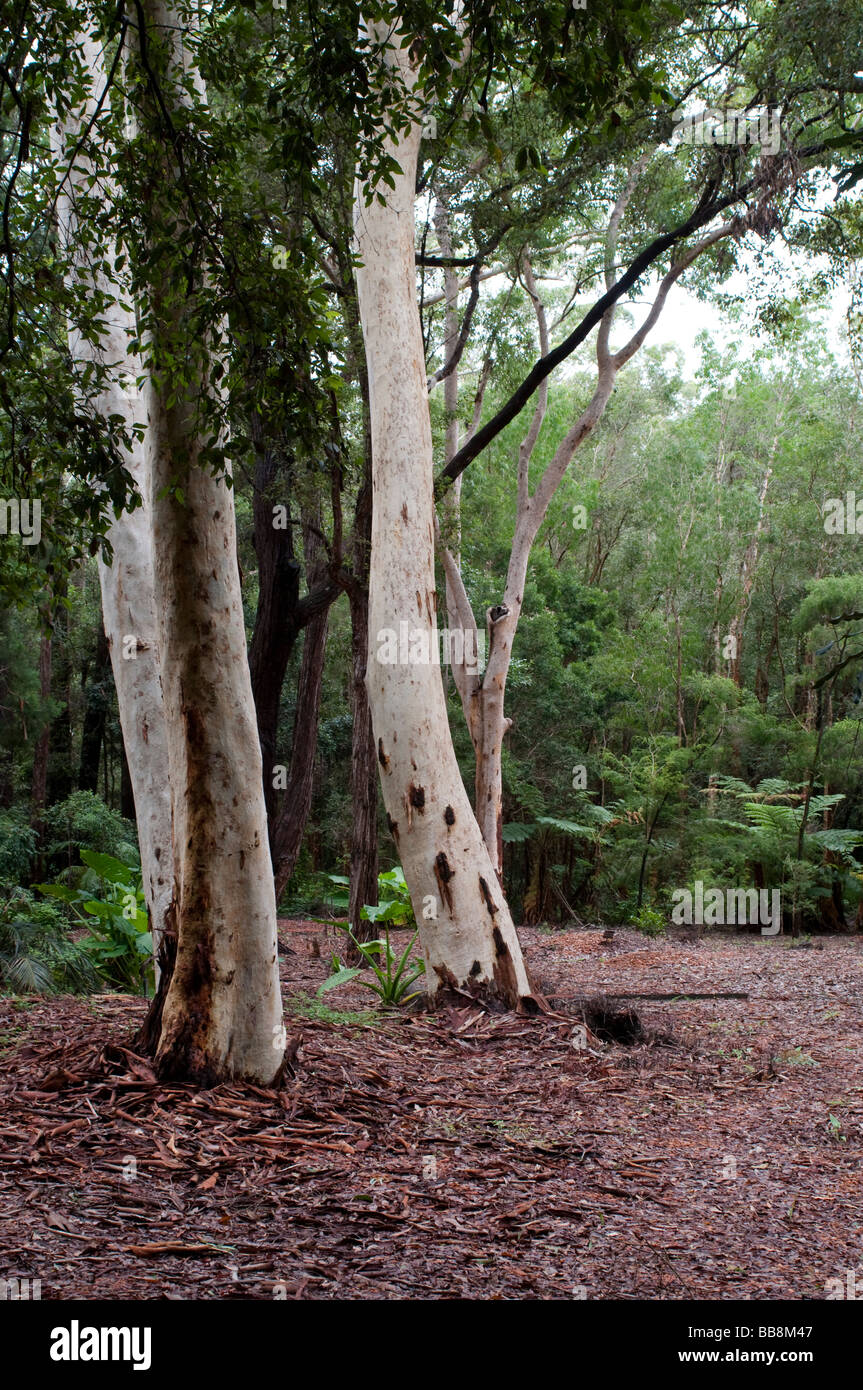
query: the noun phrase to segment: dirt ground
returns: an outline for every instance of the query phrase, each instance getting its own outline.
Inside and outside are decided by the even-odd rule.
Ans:
[[[824,938],[801,950],[785,940],[746,935],[652,941],[630,932],[521,930],[530,970],[554,1001],[557,1015],[540,1020],[488,1014],[468,1005],[434,1015],[375,1012],[371,994],[354,984],[314,1000],[336,942],[316,923],[281,922],[289,1041],[297,1047],[296,1074],[279,1092],[238,1085],[203,1091],[160,1084],[127,1044],[146,1005],[123,996],[0,1002],[0,1277],[40,1279],[42,1298],[225,1298],[825,1299],[832,1279],[863,1278],[863,1065],[860,1049],[863,937]],[[576,1021],[577,995],[678,995],[740,993],[747,998],[616,999],[614,1006],[636,1008],[648,1036],[632,1046],[587,1039]]]

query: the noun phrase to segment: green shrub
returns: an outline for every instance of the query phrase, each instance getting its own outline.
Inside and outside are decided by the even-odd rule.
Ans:
[[[664,935],[666,930],[666,919],[662,913],[646,905],[642,905],[630,918],[630,923],[641,933],[652,938]]]
[[[27,812],[21,808],[0,811],[0,881],[12,884],[22,884],[29,881],[32,859],[36,852],[37,842],[36,833],[30,825]]]
[[[112,855],[125,864],[136,864],[140,862],[137,844],[137,833],[134,825],[104,803],[96,794],[89,791],[77,790],[63,801],[57,803],[46,810],[43,819],[46,840],[45,853],[53,870],[75,865],[82,849]]]

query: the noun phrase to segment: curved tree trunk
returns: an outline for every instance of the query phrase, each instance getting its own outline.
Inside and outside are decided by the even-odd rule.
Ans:
[[[536,1011],[537,1007],[511,917],[464,788],[449,731],[440,667],[431,660],[387,663],[380,645],[406,621],[418,635],[417,651],[434,652],[437,643],[432,440],[414,266],[414,192],[421,127],[417,118],[399,141],[384,144],[401,168],[392,191],[380,184],[367,206],[363,184],[356,189],[355,230],[361,264],[356,273],[370,387],[374,500],[370,571],[368,689],[387,820],[397,843],[420,932],[430,994],[447,986]],[[388,62],[411,87],[414,79],[406,47],[386,49]]]

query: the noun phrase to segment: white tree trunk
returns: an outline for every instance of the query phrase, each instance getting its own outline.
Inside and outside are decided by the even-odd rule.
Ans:
[[[72,326],[69,333],[70,352],[77,366],[94,364],[103,369],[103,384],[89,405],[104,419],[118,415],[131,441],[124,460],[142,499],[142,506],[114,517],[107,535],[114,555],[110,565],[98,560],[104,625],[112,663],[122,733],[135,805],[144,887],[155,951],[167,926],[172,931],[174,881],[166,730],[159,673],[147,453],[152,441],[148,430],[140,440],[133,435],[133,427],[147,425],[153,395],[140,358],[128,348],[137,331],[127,274],[117,286],[106,280],[101,259],[114,263],[117,249],[110,240],[90,257],[81,231],[77,200],[87,196],[92,164],[83,150],[71,159],[105,83],[106,67],[99,41],[90,33],[79,38],[79,52],[89,71],[89,91],[79,111],[66,116],[61,126],[52,126],[52,144],[63,174],[69,169],[57,199],[58,234],[73,263],[68,278],[71,289],[110,297],[98,342],[91,342]],[[144,378],[140,394],[135,381]]]
[[[365,204],[363,185],[357,186],[354,227],[361,261],[357,282],[370,385],[374,503],[371,551],[368,686],[385,805],[417,917],[430,995],[448,987],[499,1000],[509,1006],[538,1009],[513,923],[462,782],[450,735],[440,668],[431,660],[382,662],[384,633],[399,634],[401,622],[410,624],[414,656],[433,655],[437,642],[432,441],[414,265],[414,191],[421,126],[417,119],[399,142],[386,145],[401,167],[393,191],[379,184],[386,202]],[[399,67],[408,87],[414,81],[406,50],[387,50],[390,63]]]
[[[209,1084],[235,1076],[271,1084],[282,1064],[284,1040],[278,970],[275,897],[262,782],[262,765],[249,670],[237,556],[233,490],[200,463],[201,399],[216,392],[212,377],[213,348],[190,328],[196,302],[194,284],[174,281],[153,286],[153,360],[175,398],[156,400],[151,425],[153,433],[152,478],[155,585],[172,800],[178,932],[177,957],[164,1005],[156,1062],[159,1075]],[[194,100],[180,81],[187,58],[180,13],[156,0],[145,0],[149,46],[160,51],[161,101],[174,108]],[[164,171],[167,206],[177,207],[177,171],[166,147]],[[200,96],[203,90],[196,72],[189,72]],[[192,217],[180,204],[180,217]]]

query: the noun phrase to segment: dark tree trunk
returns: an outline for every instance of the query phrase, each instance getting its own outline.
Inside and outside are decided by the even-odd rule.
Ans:
[[[363,905],[378,903],[378,769],[366,683],[368,643],[368,561],[371,521],[371,484],[367,478],[357,502],[354,531],[354,581],[349,589],[352,641],[351,711],[353,720],[351,774],[352,823],[350,857],[350,892],[349,919],[351,930],[359,940],[372,939],[375,934],[373,924],[362,921],[360,915]]]
[[[255,623],[249,650],[249,665],[262,755],[264,792],[271,845],[280,793],[274,786],[274,770],[277,764],[277,735],[281,694],[288,662],[299,632],[297,612],[301,568],[295,557],[290,515],[284,528],[274,527],[274,506],[288,506],[289,481],[284,470],[280,470],[275,452],[260,445],[256,470],[253,508],[254,524],[253,542],[258,561],[259,591]]]
[[[121,738],[120,743],[121,771],[120,806],[122,816],[132,822],[136,822],[136,812],[133,787],[124,745]]]
[[[290,797],[294,774],[288,774],[288,793],[279,792],[274,772],[279,764],[277,742],[281,695],[288,663],[300,632],[320,616],[309,654],[310,678],[314,667],[314,652],[325,641],[328,609],[341,590],[329,579],[324,558],[314,560],[314,577],[307,564],[308,594],[299,598],[301,567],[295,556],[290,511],[290,479],[287,466],[279,467],[275,451],[263,447],[259,424],[253,426],[258,448],[254,501],[254,544],[259,566],[259,593],[255,624],[249,650],[249,664],[262,755],[264,792],[274,866],[279,861],[274,829],[282,817],[295,818],[289,808],[279,812],[280,796]],[[313,698],[314,680],[307,691],[315,710],[314,725],[309,730],[312,741],[312,762],[317,732],[317,705]],[[287,526],[275,528],[273,506],[285,506]],[[301,714],[298,695],[297,718]]]
[[[105,730],[110,687],[112,683],[109,648],[103,625],[100,624],[93,663],[85,674],[85,706],[79,768],[78,785],[80,789],[96,792],[98,786],[99,766]]]
[[[271,838],[277,902],[294,872],[312,802],[322,679],[324,666],[329,609],[328,604],[307,623],[299,674],[290,769],[280,811],[271,832]],[[325,582],[326,562],[319,539],[308,527],[303,533],[308,585],[312,592]]]
[[[41,818],[46,802],[51,729],[51,721],[46,717],[35,745],[31,787],[33,825],[41,825]],[[46,703],[51,697],[52,642],[51,636],[43,635],[40,642],[39,663],[40,696]]]
[[[54,620],[52,650],[52,671],[51,678],[54,696],[61,707],[51,724],[49,738],[50,751],[46,798],[48,805],[64,800],[71,794],[75,784],[73,769],[71,695],[71,668],[68,643],[68,611],[62,604],[57,607]]]

